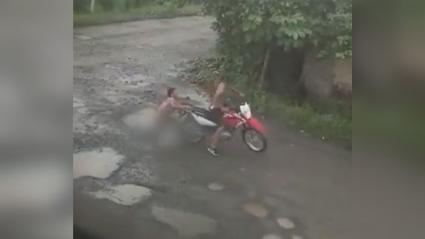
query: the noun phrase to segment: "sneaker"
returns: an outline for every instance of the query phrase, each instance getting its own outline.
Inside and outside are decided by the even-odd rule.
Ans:
[[[218,157],[219,155],[216,148],[211,147],[207,147],[208,152],[210,152],[213,156]]]

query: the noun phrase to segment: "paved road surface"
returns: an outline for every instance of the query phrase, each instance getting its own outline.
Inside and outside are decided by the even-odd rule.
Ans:
[[[155,153],[143,134],[143,128],[149,125],[150,108],[154,107],[167,85],[176,86],[181,94],[190,96],[202,104],[203,100],[194,87],[179,80],[178,76],[185,66],[184,62],[194,57],[208,54],[214,46],[216,35],[210,28],[212,19],[203,17],[188,17],[184,18],[145,21],[75,29],[74,36],[74,212],[77,238],[144,238],[148,239],[211,238],[227,239],[294,238],[335,239],[345,237],[347,229],[343,222],[347,210],[348,180],[351,157],[350,152],[274,123],[272,118],[267,120],[270,131],[268,151],[263,154],[255,154],[248,151],[238,136],[221,146],[223,156],[218,160],[210,156],[202,146],[172,148]]]

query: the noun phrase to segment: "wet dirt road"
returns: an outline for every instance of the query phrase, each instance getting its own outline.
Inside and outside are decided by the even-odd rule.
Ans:
[[[164,86],[176,86],[181,95],[188,95],[202,105],[205,101],[193,86],[178,79],[179,73],[184,70],[185,63],[194,57],[206,55],[214,46],[216,35],[210,28],[213,19],[202,17],[187,17],[174,19],[152,20],[75,29],[74,36],[74,221],[76,229],[76,238],[144,238],[148,239],[209,238],[229,239],[292,238],[345,238],[348,229],[344,223],[347,210],[348,182],[351,156],[350,152],[274,123],[267,123],[270,130],[268,151],[262,154],[250,153],[242,143],[239,135],[222,145],[220,159],[212,158],[202,145],[175,148],[155,153],[143,134],[143,127],[149,124],[150,109],[156,105]]]

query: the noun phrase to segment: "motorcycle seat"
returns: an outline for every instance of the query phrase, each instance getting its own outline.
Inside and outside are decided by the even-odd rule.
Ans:
[[[193,114],[194,112],[195,114],[200,116],[213,122],[215,122],[213,114],[210,110],[198,107],[194,107],[192,110]]]

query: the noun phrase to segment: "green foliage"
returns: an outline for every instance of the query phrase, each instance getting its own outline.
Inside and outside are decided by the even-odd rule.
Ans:
[[[96,0],[95,5],[94,12],[90,12],[90,0],[74,0],[74,26],[84,26],[102,24],[131,21],[147,19],[148,18],[168,18],[180,16],[187,16],[202,15],[202,8],[198,0]]]
[[[177,8],[181,8],[188,5],[200,4],[201,0],[95,0],[95,8],[97,12],[127,12],[133,9],[144,8],[152,6],[161,6],[164,8],[174,9]],[[83,13],[88,13],[90,9],[90,0],[73,0],[74,4],[74,12],[78,14]]]
[[[90,0],[74,0],[73,3],[74,12],[79,12],[81,13],[85,12],[89,12],[90,4]]]
[[[207,12],[212,14],[217,18],[213,28],[219,33],[221,46],[248,59],[263,53],[265,47],[282,46],[286,49],[306,47],[311,47],[317,50],[321,56],[329,56],[342,57],[351,56],[352,8],[352,0],[205,0],[205,8]]]
[[[173,8],[167,7],[160,5],[147,5],[137,8],[132,8],[126,11],[122,12],[113,12],[96,11],[93,13],[78,13],[74,15],[74,26],[76,27],[93,25],[113,23],[116,22],[124,22],[131,21],[154,18],[170,18],[180,16],[190,16],[199,15],[203,12],[199,5],[186,5],[181,8]]]

